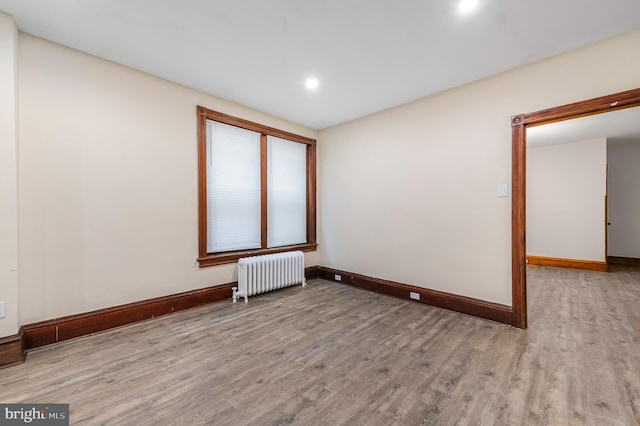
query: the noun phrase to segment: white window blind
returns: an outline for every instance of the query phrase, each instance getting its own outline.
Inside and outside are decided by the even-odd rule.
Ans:
[[[306,145],[275,137],[268,136],[267,143],[268,175],[267,179],[268,247],[275,247],[294,244],[306,243]]]
[[[261,248],[260,168],[260,134],[255,132],[213,121],[207,120],[207,242],[208,253],[235,250]]]

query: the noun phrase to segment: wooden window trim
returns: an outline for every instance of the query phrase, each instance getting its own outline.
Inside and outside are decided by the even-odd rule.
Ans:
[[[199,251],[198,260],[200,268],[235,262],[242,257],[298,250],[306,252],[317,250],[316,233],[316,140],[263,125],[198,106],[197,109],[198,127],[198,225]],[[262,247],[258,249],[213,253],[207,253],[207,188],[206,157],[206,120],[211,120],[261,133],[261,231]],[[267,230],[266,151],[267,136],[273,136],[307,145],[306,166],[307,208],[306,229],[307,243],[271,248],[267,248]]]
[[[317,243],[305,243],[307,244],[302,244],[278,247],[263,249],[259,249],[238,251],[209,254],[203,257],[198,257],[199,267],[205,267],[219,265],[236,262],[239,259],[243,257],[260,255],[278,253],[299,250],[305,252],[315,251],[317,248]]]

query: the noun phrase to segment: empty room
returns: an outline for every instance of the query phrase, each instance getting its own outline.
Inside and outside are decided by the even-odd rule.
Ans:
[[[640,421],[640,45],[640,3],[635,0],[601,2],[498,0],[368,1],[157,1],[0,0],[0,424],[173,425],[639,425]]]

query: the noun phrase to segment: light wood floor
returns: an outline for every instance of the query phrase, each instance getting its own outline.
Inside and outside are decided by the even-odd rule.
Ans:
[[[521,330],[329,282],[314,281],[306,288],[293,288],[252,298],[248,304],[223,302],[30,352],[26,364],[0,370],[0,402],[70,403],[72,424],[155,425],[242,425],[246,424],[353,425],[636,425],[640,424],[640,271],[625,268],[609,274],[534,267],[529,270],[529,331]]]

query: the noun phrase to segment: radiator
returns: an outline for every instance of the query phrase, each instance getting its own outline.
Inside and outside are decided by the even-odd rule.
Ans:
[[[300,251],[280,253],[250,257],[238,259],[238,287],[233,287],[233,302],[235,303],[238,297],[244,297],[246,303],[249,296],[301,283],[303,287],[307,285],[304,274],[304,254]]]

